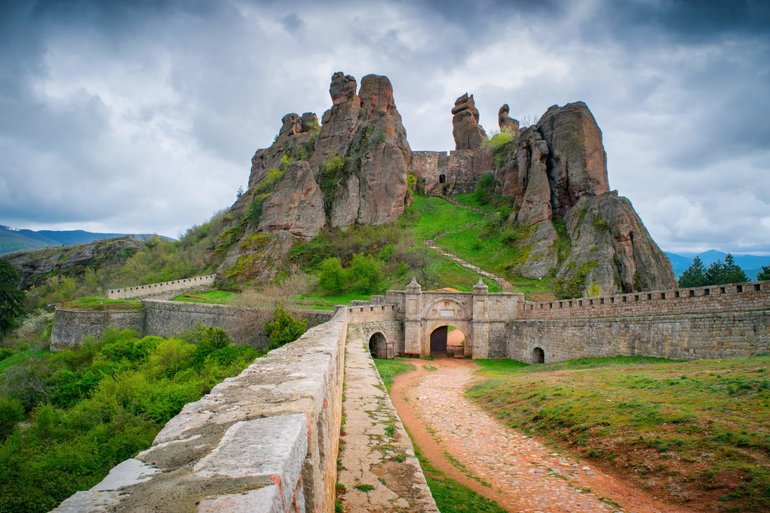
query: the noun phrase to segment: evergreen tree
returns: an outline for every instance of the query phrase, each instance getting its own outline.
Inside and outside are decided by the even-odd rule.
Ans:
[[[683,272],[679,279],[679,287],[697,287],[706,285],[706,270],[701,259],[696,255],[690,267]]]
[[[7,261],[0,259],[0,338],[15,327],[17,319],[24,313],[24,293],[19,289],[18,285],[19,277],[16,271]]]
[[[761,270],[758,274],[756,278],[759,281],[770,281],[770,265],[766,265],[768,266],[763,266]]]
[[[725,258],[724,273],[721,283],[740,283],[749,281],[748,277],[740,266],[734,262],[734,259],[732,255],[728,253]]]

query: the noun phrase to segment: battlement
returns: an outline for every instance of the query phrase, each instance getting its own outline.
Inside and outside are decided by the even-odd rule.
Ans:
[[[216,275],[212,274],[164,282],[108,290],[107,297],[113,299],[127,299],[149,297],[163,295],[172,292],[180,292],[188,290],[210,287],[215,283]]]

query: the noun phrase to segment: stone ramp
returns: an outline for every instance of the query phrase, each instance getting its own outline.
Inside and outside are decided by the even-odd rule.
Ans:
[[[372,359],[359,337],[348,336],[345,369],[345,379],[343,411],[345,422],[340,444],[341,464],[338,477],[339,484],[338,497],[344,505],[346,513],[388,513],[392,512],[429,513],[439,513],[414,453],[410,439],[406,433],[377,372]]]

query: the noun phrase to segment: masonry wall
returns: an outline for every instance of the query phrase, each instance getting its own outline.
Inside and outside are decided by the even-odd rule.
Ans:
[[[96,311],[72,310],[57,308],[51,338],[51,349],[56,350],[77,347],[85,336],[100,337],[109,326],[132,329],[142,336],[154,335],[168,337],[192,329],[197,325],[222,327],[235,344],[248,344],[263,350],[269,342],[263,332],[264,324],[272,319],[273,310],[248,308],[228,305],[216,305],[155,300],[143,300],[143,309],[128,311]],[[333,313],[329,311],[315,311],[293,310],[292,315],[307,320],[309,328],[330,320]]]
[[[123,329],[130,329],[142,334],[144,323],[144,310],[112,311],[89,311],[57,308],[52,329],[50,347],[54,351],[62,350],[76,346],[87,336],[100,338],[107,327],[112,326]]]
[[[238,376],[224,381],[199,401],[189,404],[162,429],[149,449],[115,467],[108,477],[89,491],[78,492],[53,511],[60,513],[111,511],[117,513],[142,511],[187,512],[316,513],[333,512],[341,412],[345,338],[348,321],[347,309],[341,309],[329,322],[312,328],[297,341],[270,352],[267,357],[258,359]]]
[[[546,363],[582,357],[605,357],[621,355],[639,355],[688,360],[693,359],[731,357],[770,353],[770,310],[760,311],[641,316],[633,317],[607,317],[590,319],[578,318],[553,319],[545,321],[533,320],[520,320],[509,323],[505,335],[495,341],[494,357],[531,362],[534,348],[538,347],[544,350]]]
[[[216,275],[212,274],[165,282],[121,288],[108,290],[107,297],[115,299],[127,299],[149,297],[162,295],[166,295],[173,292],[180,292],[202,288],[210,287],[215,283]]]

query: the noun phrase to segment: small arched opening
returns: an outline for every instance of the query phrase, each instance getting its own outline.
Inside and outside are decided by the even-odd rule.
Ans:
[[[377,332],[372,335],[369,340],[369,352],[373,358],[383,359],[387,358],[387,347],[385,335],[381,332]]]
[[[434,329],[430,336],[430,356],[439,357],[445,356],[463,358],[465,351],[465,334],[459,329],[454,326],[446,325]]]
[[[444,174],[440,174],[439,177],[439,183],[442,184],[446,183],[446,175]]]
[[[532,351],[532,358],[531,360],[533,364],[541,364],[545,363],[545,354],[543,349],[539,347],[535,347]]]

